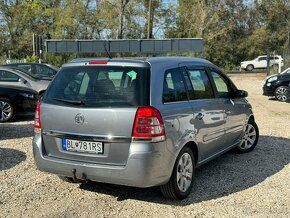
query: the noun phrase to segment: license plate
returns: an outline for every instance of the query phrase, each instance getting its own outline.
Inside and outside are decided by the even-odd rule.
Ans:
[[[103,154],[103,144],[102,142],[88,141],[84,141],[67,139],[63,138],[62,141],[62,148],[67,151],[80,152],[84,153]]]

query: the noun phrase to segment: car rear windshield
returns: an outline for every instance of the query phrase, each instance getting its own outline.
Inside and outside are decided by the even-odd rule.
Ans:
[[[43,99],[43,102],[53,104],[70,106],[91,107],[123,107],[144,106],[149,105],[149,79],[150,69],[148,68],[106,66],[83,66],[79,67],[68,67],[61,69],[49,87]]]

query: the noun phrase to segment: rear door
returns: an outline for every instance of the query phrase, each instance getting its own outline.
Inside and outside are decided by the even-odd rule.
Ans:
[[[158,105],[158,109],[161,111],[164,122],[167,145],[169,150],[175,153],[182,146],[194,136],[194,126],[191,122],[193,116],[191,107],[188,101],[188,97],[185,82],[183,78],[182,71],[180,67],[165,70],[164,76],[161,81],[161,83],[163,79],[162,105]]]
[[[53,81],[46,93],[41,104],[41,118],[43,142],[47,155],[57,158],[86,162],[114,165],[125,165],[128,158],[132,131],[135,115],[138,106],[144,106],[149,104],[149,80],[150,74],[149,68],[105,66],[83,66],[81,67],[67,67],[62,69]]]
[[[188,86],[189,92],[190,103],[193,113],[193,118],[191,122],[196,130],[197,135],[199,152],[200,156],[200,161],[204,161],[212,156],[222,149],[224,143],[225,123],[224,109],[223,102],[218,99],[214,98],[214,92],[211,85],[209,78],[206,71],[204,67],[192,67],[190,66],[186,68],[188,73],[184,72],[185,78],[190,81]]]

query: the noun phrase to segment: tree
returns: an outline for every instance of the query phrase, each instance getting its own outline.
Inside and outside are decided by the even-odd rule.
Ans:
[[[177,27],[175,33],[171,30],[171,37],[186,38],[203,38],[205,42],[205,57],[209,59],[220,66],[233,65],[238,65],[239,59],[235,57],[239,57],[238,50],[238,43],[243,40],[245,25],[245,16],[244,16],[246,9],[242,0],[233,1],[229,0],[214,1],[194,0],[179,0]]]
[[[118,34],[117,38],[119,39],[122,39],[123,37],[124,21],[124,15],[126,7],[129,2],[129,0],[118,0],[120,1],[119,4],[119,21],[118,30]]]

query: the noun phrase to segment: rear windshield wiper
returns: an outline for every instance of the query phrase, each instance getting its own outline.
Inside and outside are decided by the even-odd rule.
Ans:
[[[56,98],[52,98],[52,100],[63,102],[75,105],[85,105],[85,103],[83,101],[79,100],[71,100]]]

